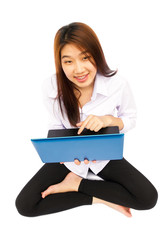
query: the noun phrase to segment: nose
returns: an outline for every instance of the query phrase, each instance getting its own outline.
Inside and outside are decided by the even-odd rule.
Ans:
[[[74,73],[77,74],[83,73],[85,69],[84,68],[83,64],[81,62],[77,61],[75,63],[74,69]]]

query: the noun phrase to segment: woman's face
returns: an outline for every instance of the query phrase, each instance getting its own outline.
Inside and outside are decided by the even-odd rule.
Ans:
[[[62,48],[61,53],[61,60],[62,68],[67,78],[76,85],[77,88],[82,91],[86,89],[93,88],[94,84],[95,77],[97,72],[97,70],[96,66],[91,63],[90,59],[94,62],[93,58],[90,55],[90,54],[77,48],[74,44],[67,44]]]

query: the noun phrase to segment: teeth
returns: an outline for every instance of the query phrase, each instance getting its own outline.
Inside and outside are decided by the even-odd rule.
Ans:
[[[80,77],[76,77],[79,79],[84,79],[86,76],[87,75]]]

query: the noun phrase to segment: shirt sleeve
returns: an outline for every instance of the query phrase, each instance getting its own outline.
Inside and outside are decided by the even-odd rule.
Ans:
[[[124,86],[123,85],[122,90],[120,98],[120,103],[117,108],[118,112],[117,111],[117,116],[122,119],[124,126],[124,128],[119,132],[124,133],[125,133],[131,129],[135,127],[136,123],[136,119],[137,115],[136,105],[134,99],[131,89],[127,81],[125,81]]]
[[[48,130],[53,129],[60,129],[64,128],[64,127],[61,121],[60,116],[60,110],[58,106],[58,102],[56,96],[57,98],[57,92],[56,87],[55,89],[52,80],[52,78],[49,78],[45,80],[42,85],[42,89],[43,101],[46,108],[48,110],[49,116]]]

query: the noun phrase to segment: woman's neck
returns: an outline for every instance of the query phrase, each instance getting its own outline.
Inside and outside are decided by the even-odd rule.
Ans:
[[[86,103],[88,103],[91,99],[93,91],[93,88],[89,88],[91,89],[85,89],[84,91],[80,91],[81,93],[81,95],[78,100],[79,101],[79,105],[81,109]]]

